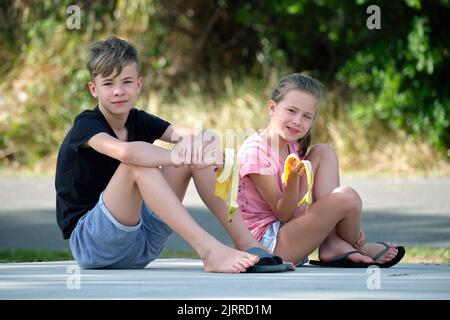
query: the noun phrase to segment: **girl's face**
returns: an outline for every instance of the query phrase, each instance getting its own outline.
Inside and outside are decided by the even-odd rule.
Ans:
[[[306,135],[308,131],[311,127],[315,116],[317,99],[310,93],[297,89],[290,89],[281,101],[277,102],[270,100],[269,103],[269,112],[271,116],[271,126],[280,137],[288,143],[296,141]]]

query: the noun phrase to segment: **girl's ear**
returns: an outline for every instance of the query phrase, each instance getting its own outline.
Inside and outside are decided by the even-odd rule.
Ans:
[[[93,97],[97,98],[96,88],[94,83],[90,81],[88,83],[88,87],[90,92]]]
[[[276,102],[272,100],[271,99],[268,103],[268,108],[270,116],[273,116],[275,113]]]

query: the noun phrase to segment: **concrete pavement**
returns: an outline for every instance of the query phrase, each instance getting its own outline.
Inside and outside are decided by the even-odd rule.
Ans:
[[[311,266],[299,267],[295,272],[255,274],[227,274],[207,273],[203,271],[201,261],[193,259],[159,259],[149,264],[144,270],[80,270],[74,261],[38,263],[22,263],[0,264],[0,299],[176,299],[187,300],[194,299],[205,300],[252,299],[259,300],[332,299],[399,299],[403,300],[428,299],[450,299],[450,265],[401,264],[389,269],[356,269],[322,268]]]

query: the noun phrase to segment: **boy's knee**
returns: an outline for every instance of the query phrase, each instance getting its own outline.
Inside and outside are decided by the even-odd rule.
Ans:
[[[121,170],[125,170],[129,176],[133,177],[133,181],[138,181],[141,177],[145,175],[147,177],[150,175],[161,175],[160,169],[158,168],[146,167],[134,165],[133,164],[121,163],[120,168],[121,166]]]
[[[333,193],[337,193],[338,194],[340,199],[340,203],[346,211],[355,211],[360,212],[362,208],[362,201],[360,197],[356,191],[353,188],[345,186],[341,186],[333,190]]]

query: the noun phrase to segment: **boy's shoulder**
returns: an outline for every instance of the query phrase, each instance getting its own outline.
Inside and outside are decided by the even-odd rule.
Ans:
[[[99,118],[99,119],[103,118],[101,113],[98,108],[98,106],[97,106],[92,109],[87,109],[83,110],[78,114],[75,116],[74,121],[75,122],[85,118]]]

